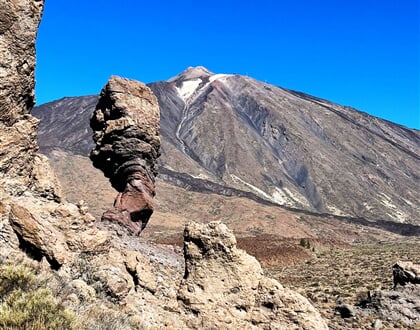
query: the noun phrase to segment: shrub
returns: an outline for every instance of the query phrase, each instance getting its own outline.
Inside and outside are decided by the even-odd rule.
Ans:
[[[30,287],[34,285],[35,281],[35,275],[31,269],[25,266],[21,265],[16,266],[6,265],[2,265],[0,268],[0,297],[2,298],[10,294],[14,290],[19,288],[25,291],[27,291]]]
[[[2,265],[0,268],[0,328],[12,330],[23,329],[33,330],[56,329],[72,329],[74,318],[73,314],[69,311],[65,310],[63,306],[59,305],[54,298],[51,290],[40,287],[44,284],[38,279],[33,270],[28,267],[21,265],[17,266],[9,265]]]
[[[303,238],[301,238],[299,244],[301,246],[305,248],[310,249],[311,246],[309,241],[308,241]]]

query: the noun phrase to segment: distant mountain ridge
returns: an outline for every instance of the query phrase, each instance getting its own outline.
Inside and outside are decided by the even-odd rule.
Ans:
[[[197,190],[209,190],[219,194],[223,188],[230,193],[246,192],[276,204],[312,212],[365,219],[372,221],[391,221],[405,223],[419,224],[419,186],[420,132],[306,94],[277,87],[244,76],[225,74],[214,74],[202,67],[188,69],[167,81],[148,84],[158,98],[161,110],[162,155],[160,162],[162,177],[170,183]],[[96,104],[96,96],[66,98],[37,107],[32,113],[41,119],[39,143],[43,152],[58,148],[73,153],[86,156],[93,145],[89,124],[89,118]]]

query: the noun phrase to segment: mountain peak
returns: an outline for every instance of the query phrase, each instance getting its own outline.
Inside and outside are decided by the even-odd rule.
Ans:
[[[174,77],[168,80],[168,82],[173,82],[179,80],[192,80],[198,78],[210,77],[211,76],[215,74],[213,73],[207,69],[205,67],[201,66],[192,67],[190,66],[182,72]]]

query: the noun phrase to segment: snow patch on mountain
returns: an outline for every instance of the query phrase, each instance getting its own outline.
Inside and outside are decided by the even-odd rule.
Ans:
[[[177,87],[178,92],[182,99],[185,101],[192,96],[202,82],[202,81],[199,77],[198,79],[183,81],[180,87]]]
[[[210,84],[211,83],[216,80],[224,80],[221,78],[224,78],[229,76],[231,75],[225,74],[216,74],[212,75],[209,79]]]

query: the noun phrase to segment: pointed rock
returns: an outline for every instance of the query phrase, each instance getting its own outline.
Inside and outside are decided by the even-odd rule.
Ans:
[[[204,78],[212,76],[215,73],[213,73],[204,67],[202,66],[199,66],[195,67],[189,67],[185,70],[176,76],[169,79],[168,82],[184,81],[189,80],[193,80],[199,78]]]

